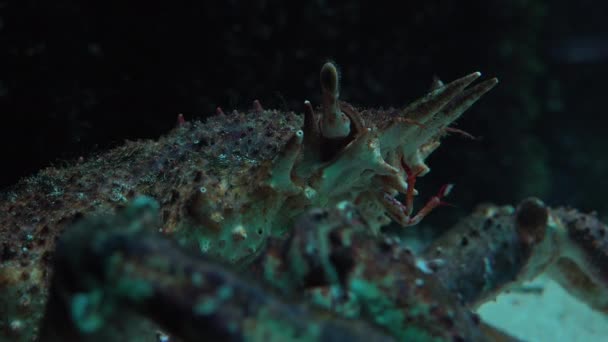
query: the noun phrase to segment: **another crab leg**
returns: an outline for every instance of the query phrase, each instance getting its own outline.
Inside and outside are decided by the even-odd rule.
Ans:
[[[559,258],[549,270],[548,274],[570,293],[596,310],[608,315],[608,227],[594,214],[585,214],[571,208],[556,208],[551,211],[552,220],[560,231],[562,240]]]
[[[130,340],[147,329],[142,316],[159,325],[162,329],[181,341],[259,341],[264,340],[287,341],[301,340],[320,341],[395,341],[391,337],[359,319],[344,320],[327,313],[320,313],[301,304],[289,302],[239,276],[232,270],[205,259],[188,255],[164,237],[147,231],[153,231],[157,225],[157,205],[150,201],[140,199],[120,215],[92,218],[83,222],[66,233],[58,244],[51,293],[43,328],[41,341],[115,341]]]
[[[437,278],[452,292],[457,294],[464,304],[474,308],[491,299],[501,292],[524,281],[530,280],[542,272],[555,261],[557,249],[555,229],[548,227],[548,208],[539,200],[531,198],[522,202],[515,212],[513,207],[507,206],[503,207],[489,206],[479,208],[471,215],[461,221],[428,247],[421,256]]]
[[[265,252],[248,267],[256,279],[265,278],[270,285],[287,295],[308,296],[312,302],[338,314],[353,317],[365,316],[401,341],[488,341],[479,330],[479,320],[460,305],[454,293],[443,288],[436,278],[420,265],[412,252],[397,241],[389,238],[376,238],[370,234],[370,228],[360,216],[355,207],[343,202],[330,209],[314,209],[300,218],[286,238],[270,240]]]
[[[544,272],[574,296],[596,310],[608,315],[608,227],[592,214],[585,214],[571,208],[548,208],[539,199],[529,198],[520,203],[515,211],[513,207],[507,206],[502,207],[490,206],[480,207],[470,216],[464,219],[433,243],[422,253],[421,258],[433,273],[451,292],[456,293],[464,304],[474,308],[492,299],[498,294],[533,278]]]

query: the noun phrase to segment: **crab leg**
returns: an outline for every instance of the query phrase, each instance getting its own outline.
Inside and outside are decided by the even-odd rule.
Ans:
[[[414,195],[416,194],[415,185],[417,177],[424,171],[423,167],[414,172],[411,167],[401,157],[401,165],[406,174],[407,188],[405,195],[405,204],[396,199],[387,192],[382,192],[381,201],[391,217],[397,222],[403,226],[410,226],[418,223],[436,207],[443,204],[442,199],[447,196],[453,187],[453,184],[446,184],[441,187],[437,195],[433,196],[416,215],[412,218]]]
[[[408,188],[406,194],[406,201],[405,205],[407,209],[406,210],[407,215],[410,216],[413,211],[413,201],[415,193],[415,188],[414,188],[417,178],[424,169],[420,169],[414,173],[404,160],[401,157],[401,164],[407,176],[406,176]]]
[[[55,267],[47,312],[42,328],[42,341],[88,340],[92,341],[131,340],[123,336],[140,336],[151,321],[181,341],[200,341],[202,336],[215,341],[257,341],[263,338],[272,340],[351,341],[394,341],[395,339],[360,319],[345,320],[327,313],[320,313],[300,303],[286,301],[227,268],[206,259],[189,255],[177,247],[175,243],[151,231],[158,225],[158,206],[154,202],[141,198],[120,214],[95,217],[86,220],[63,235],[54,257]],[[283,330],[274,328],[273,324],[279,324]]]
[[[452,188],[453,188],[453,184],[444,184],[440,189],[436,195],[432,197],[418,213],[413,217],[409,219],[408,225],[416,225],[427,215],[435,208],[440,205],[444,204],[446,203],[441,200],[450,193]]]
[[[453,184],[444,184],[437,194],[431,198],[419,212],[413,217],[408,213],[412,211],[412,204],[404,204],[386,192],[383,192],[380,198],[381,202],[387,210],[387,214],[393,218],[396,222],[405,227],[415,225],[417,224],[436,207],[445,203],[441,200],[446,196],[447,196],[453,187]],[[412,188],[408,188],[408,194]]]

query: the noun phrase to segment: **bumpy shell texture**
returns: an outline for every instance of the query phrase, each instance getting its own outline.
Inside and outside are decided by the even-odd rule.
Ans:
[[[128,142],[121,147],[67,168],[48,168],[2,194],[0,222],[3,229],[12,234],[3,234],[6,245],[36,248],[22,236],[36,236],[45,240],[44,246],[69,223],[88,212],[113,210],[138,195],[149,195],[161,203],[164,233],[175,234],[182,242],[197,242],[201,251],[232,261],[237,261],[257,251],[267,236],[280,233],[290,226],[294,217],[311,207],[323,207],[347,200],[357,204],[375,233],[392,219],[405,226],[415,224],[437,204],[440,196],[414,216],[411,200],[414,194],[414,181],[430,170],[424,160],[440,145],[440,138],[450,130],[449,125],[498,82],[495,78],[470,86],[481,74],[476,72],[445,85],[437,80],[428,94],[403,109],[359,110],[340,100],[337,70],[332,63],[326,63],[321,70],[322,107],[316,112],[309,101],[304,101],[304,114],[265,109],[255,100],[252,111],[225,113],[218,107],[218,113],[204,122],[185,122],[180,116],[178,127],[157,141]],[[394,198],[400,194],[406,195],[405,204]]]
[[[415,179],[430,171],[424,160],[439,146],[441,137],[453,129],[448,126],[498,82],[495,78],[470,86],[481,74],[476,72],[446,84],[436,81],[430,92],[404,109],[366,110],[357,109],[339,99],[339,78],[334,64],[326,63],[321,70],[322,106],[316,111],[310,102],[304,101],[303,114],[265,109],[256,100],[251,111],[226,113],[218,108],[217,114],[203,122],[189,122],[180,117],[176,128],[156,141],[129,142],[104,154],[89,157],[68,167],[45,169],[0,194],[0,242],[2,249],[3,287],[35,312],[43,304],[49,277],[49,264],[56,239],[65,228],[81,217],[96,212],[112,212],[137,196],[144,194],[160,202],[162,224],[158,229],[185,244],[195,245],[202,252],[226,261],[239,262],[255,255],[270,235],[280,234],[293,224],[295,218],[309,208],[333,206],[344,200],[355,202],[374,234],[393,219],[403,226],[417,224],[450,190],[445,188],[414,216],[412,204]],[[405,201],[396,200],[403,193]]]

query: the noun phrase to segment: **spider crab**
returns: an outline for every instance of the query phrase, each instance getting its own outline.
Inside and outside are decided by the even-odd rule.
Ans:
[[[305,100],[303,114],[264,109],[256,100],[251,111],[226,113],[221,108],[205,122],[190,122],[178,115],[178,127],[158,141],[135,141],[65,168],[48,168],[1,193],[0,212],[2,335],[31,340],[41,334],[38,326],[47,305],[42,337],[64,336],[68,339],[94,337],[112,312],[144,315],[182,340],[195,340],[205,333],[237,340],[303,336],[319,340],[352,336],[371,336],[376,340],[423,336],[446,340],[485,340],[487,333],[467,307],[487,294],[478,289],[460,299],[445,291],[472,281],[469,275],[452,284],[462,272],[433,270],[441,257],[416,256],[398,243],[388,243],[380,228],[392,220],[404,226],[416,224],[440,203],[452,188],[446,184],[418,213],[412,214],[416,179],[430,171],[424,160],[440,145],[440,138],[454,129],[448,126],[498,82],[495,78],[470,86],[481,74],[476,72],[447,84],[436,81],[428,94],[403,109],[359,110],[339,99],[338,73],[331,62],[321,68],[322,107],[318,112]],[[313,207],[339,211],[320,221],[297,221],[310,229],[298,228],[295,220]],[[590,266],[572,266],[551,258],[539,265],[556,265],[594,275]],[[286,335],[273,335],[282,329],[265,324],[277,319],[292,330]],[[77,227],[56,247],[60,234],[74,223]],[[300,292],[308,295],[310,300],[284,299]],[[204,259],[184,253],[181,248],[195,249]],[[474,251],[492,252],[484,243],[475,245]],[[249,276],[260,280],[261,285],[252,285]],[[452,251],[449,244],[438,249]],[[165,237],[182,247],[173,246]]]

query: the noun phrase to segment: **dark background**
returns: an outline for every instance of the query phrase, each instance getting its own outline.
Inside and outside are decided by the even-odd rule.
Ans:
[[[479,69],[486,77],[497,76],[502,82],[459,121],[458,127],[483,138],[475,142],[456,136],[448,137],[429,162],[433,172],[420,181],[423,198],[431,196],[442,183],[453,182],[457,185],[449,199],[457,208],[443,210],[447,218],[468,212],[475,204],[486,201],[511,204],[529,195],[537,195],[553,205],[566,204],[608,215],[608,181],[606,88],[605,81],[608,69],[608,5],[589,0],[568,1],[496,0],[460,1],[436,0],[401,2],[398,7],[385,5],[380,1],[241,1],[217,0],[186,3],[153,2],[124,4],[75,0],[35,1],[0,1],[0,69],[1,189],[49,165],[60,166],[71,160],[119,145],[126,139],[155,138],[173,128],[178,112],[188,119],[205,118],[219,105],[226,110],[249,108],[253,99],[259,99],[264,106],[299,111],[305,98],[319,104],[318,71],[328,58],[338,63],[343,81],[342,98],[360,106],[402,106],[426,92],[434,74],[448,81]]]

